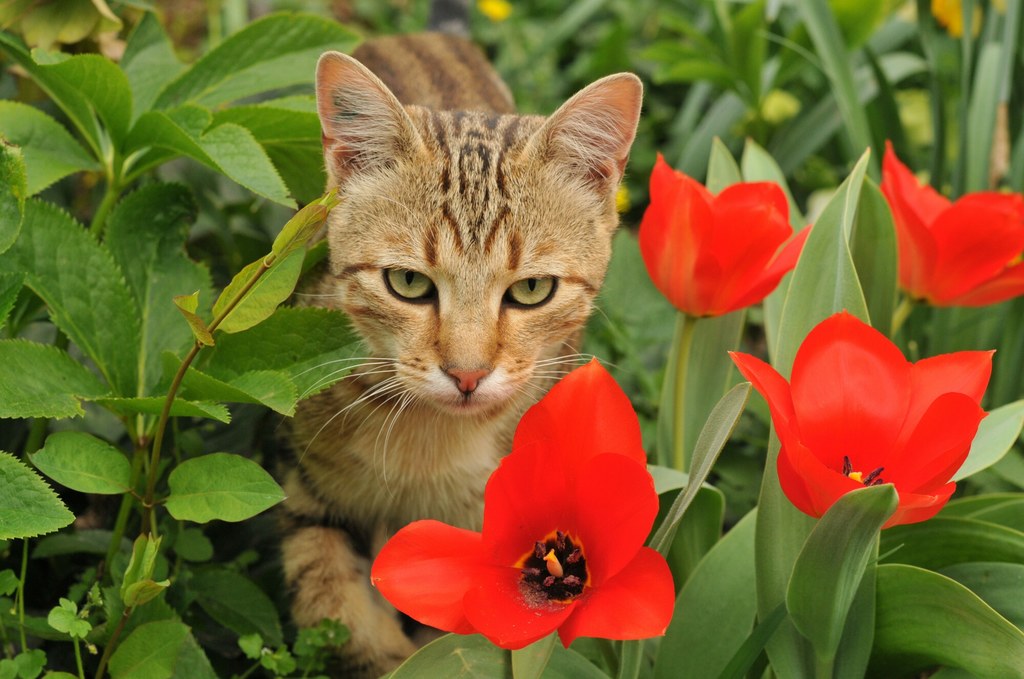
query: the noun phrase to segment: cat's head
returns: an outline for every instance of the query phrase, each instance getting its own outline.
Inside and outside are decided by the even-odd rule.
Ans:
[[[392,359],[401,387],[447,412],[487,414],[496,412],[553,371],[543,360],[567,353],[586,321],[606,271],[617,217],[614,198],[636,130],[642,92],[640,81],[630,73],[606,77],[581,90],[549,117],[434,111],[416,106],[404,107],[378,78],[351,57],[331,52],[321,57],[317,71],[317,95],[329,185],[338,187],[344,202],[331,213],[328,230],[333,305],[347,312],[375,356]]]

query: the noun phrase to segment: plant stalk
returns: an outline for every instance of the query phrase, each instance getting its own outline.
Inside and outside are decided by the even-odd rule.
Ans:
[[[85,679],[84,669],[81,654],[80,641],[77,637],[73,637],[72,639],[74,647],[76,663],[79,679]]]
[[[673,432],[673,467],[681,471],[686,471],[685,438],[685,405],[686,381],[688,366],[697,319],[681,312],[680,321],[682,325],[678,347],[675,378]]]
[[[915,303],[909,296],[904,295],[894,312],[893,317],[891,331],[892,337],[896,336],[914,309]]]
[[[627,640],[622,642],[617,679],[637,679],[640,673],[641,665],[643,658],[643,640]]]
[[[23,653],[27,651],[27,641],[25,631],[25,597],[24,593],[27,570],[29,543],[29,538],[23,538],[23,550],[21,568],[17,593],[17,603],[21,652]]]
[[[122,616],[109,641],[104,648],[94,679],[102,679],[105,673],[107,665],[118,640],[123,631],[126,624],[134,608],[128,608],[123,612]]]

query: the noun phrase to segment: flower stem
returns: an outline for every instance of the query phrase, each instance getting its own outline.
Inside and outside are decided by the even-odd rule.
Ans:
[[[98,666],[94,679],[102,679],[105,673],[106,667],[113,650],[116,646],[117,641],[122,633],[129,618],[134,609],[129,608],[124,611],[120,620],[113,632],[110,639],[105,647]]]
[[[27,575],[27,570],[29,543],[29,539],[24,537],[21,568],[17,592],[17,604],[21,650],[22,653],[27,652],[27,643],[25,631],[25,603],[24,598],[25,582]]]
[[[643,640],[627,640],[622,642],[617,679],[637,679],[640,673],[641,664],[643,659]]]
[[[76,663],[79,679],[85,679],[84,671],[81,654],[80,643],[79,639],[76,637],[72,637],[74,647]]]
[[[681,471],[686,471],[685,438],[685,407],[686,379],[689,360],[697,319],[681,312],[677,325],[679,342],[677,347],[673,415],[673,467]]]
[[[891,330],[891,335],[895,337],[913,310],[915,303],[909,296],[903,296],[893,315]]]

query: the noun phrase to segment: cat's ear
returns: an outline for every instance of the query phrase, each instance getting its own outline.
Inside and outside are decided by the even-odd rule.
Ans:
[[[392,164],[398,159],[412,156],[423,147],[423,142],[411,119],[399,101],[383,82],[363,65],[351,57],[334,51],[323,53],[318,62],[316,72],[316,92],[318,112],[321,123],[326,166],[331,185],[337,185],[353,172]]]
[[[600,79],[578,92],[560,107],[535,134],[532,142],[544,160],[562,165],[588,183],[602,190],[613,190],[621,179],[635,135],[642,102],[642,83],[634,74],[620,73]]]

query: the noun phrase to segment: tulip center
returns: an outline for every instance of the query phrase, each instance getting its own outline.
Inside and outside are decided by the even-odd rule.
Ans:
[[[566,533],[556,531],[543,540],[537,541],[532,550],[521,558],[519,564],[521,568],[521,583],[528,598],[538,604],[554,602],[567,603],[580,595],[588,581],[586,562],[581,546],[576,544]]]
[[[842,473],[846,476],[866,486],[872,486],[884,484],[886,482],[879,476],[884,469],[881,465],[866,475],[859,471],[853,471],[852,463],[848,456],[843,456],[843,468]]]

